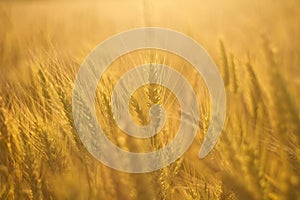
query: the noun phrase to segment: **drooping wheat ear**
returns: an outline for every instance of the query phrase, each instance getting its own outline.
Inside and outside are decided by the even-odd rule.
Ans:
[[[267,59],[269,66],[270,64],[272,79],[272,84],[273,96],[272,96],[278,112],[278,115],[280,123],[285,122],[283,121],[288,122],[288,124],[292,125],[295,130],[295,134],[300,132],[300,118],[298,112],[300,108],[297,106],[296,102],[297,100],[293,98],[290,92],[286,86],[287,82],[282,75],[280,71],[280,67],[273,50],[270,47],[268,40],[265,40],[265,52]],[[300,142],[300,138],[299,134],[296,134],[297,140],[297,144],[299,144]],[[282,125],[281,128],[285,129]]]
[[[70,143],[73,151],[78,154],[78,152],[82,152],[80,151],[84,148],[80,139],[77,133],[77,131],[74,122],[72,108],[71,100],[69,99],[72,97],[68,97],[65,91],[59,86],[56,87],[56,92],[59,98],[59,100],[63,108],[62,110],[65,117],[69,126],[68,125],[69,132],[66,132],[66,139],[71,142]]]
[[[4,106],[4,103],[1,97],[0,98],[0,150],[0,164],[7,164],[8,160],[7,159],[8,151],[7,146],[10,146],[6,143],[5,138],[8,138],[8,129],[7,125],[6,112],[7,112]]]
[[[166,199],[170,199],[171,192],[170,171],[170,167],[166,167],[159,170],[159,178],[160,188],[159,195],[159,199],[166,200]]]
[[[83,149],[85,149],[79,137],[75,128],[73,117],[73,114],[75,115],[77,114],[78,115],[79,113],[72,113],[70,100],[64,99],[63,104],[65,104],[64,107],[65,111],[73,131],[75,131],[72,133],[76,142],[77,147],[79,151],[78,154],[79,152],[78,156],[83,165],[84,165],[87,182],[88,182],[89,192],[88,196],[91,197],[92,193],[92,189],[91,183],[90,172],[88,166],[88,158]],[[94,119],[91,117],[91,111],[90,109],[86,104],[85,100],[81,98],[81,95],[77,93],[74,94],[75,98],[74,101],[79,101],[82,106],[80,110],[82,110],[84,113],[85,114],[81,116],[83,117],[87,117],[91,119]],[[95,131],[95,128],[93,127],[88,131]],[[91,122],[91,124],[95,124],[98,122]],[[64,95],[64,93],[59,93],[62,95]],[[87,120],[85,119],[85,121],[89,121]]]
[[[9,171],[8,168],[8,160],[9,150],[7,146],[7,142],[5,139],[8,135],[8,129],[6,119],[6,110],[2,99],[0,96],[0,169],[1,167],[0,176],[0,198],[8,198],[9,189],[10,187],[8,184]]]
[[[44,146],[43,153],[44,151],[46,161],[50,170],[53,174],[56,173],[62,173],[67,165],[67,161],[65,156],[63,150],[60,145],[57,141],[59,139],[55,138],[55,133],[53,133],[45,130],[42,127],[40,131],[40,129],[37,130],[37,135],[38,133],[40,138],[41,136],[41,141],[43,142]]]
[[[72,111],[72,106],[70,101],[64,91],[61,87],[57,87],[56,91],[59,97],[59,99],[63,107],[63,110],[66,117],[68,121],[69,125],[72,130],[73,133],[77,132],[76,131],[73,118]]]
[[[43,199],[42,186],[41,171],[42,171],[40,167],[40,159],[34,151],[30,144],[25,144],[25,163],[24,163],[26,171],[25,173],[27,176],[27,180],[29,183],[31,187],[32,193],[34,195],[34,199],[39,199],[37,200]]]
[[[2,165],[7,173],[3,178],[0,173],[0,180],[2,183],[2,178],[6,180],[7,186],[7,198],[19,198],[19,191],[18,191],[20,184],[20,165],[22,161],[20,157],[21,153],[20,147],[20,143],[17,132],[14,132],[13,126],[9,117],[8,112],[3,100],[0,96],[0,161],[1,161],[0,165]]]
[[[22,141],[19,134],[18,129],[18,120],[11,117],[13,110],[8,111],[3,100],[0,96],[0,99],[0,139],[0,161],[2,162],[4,156],[3,166],[4,164],[6,169],[8,173],[8,178],[7,182],[9,185],[9,189],[8,193],[9,197],[21,198],[20,195],[21,195],[22,173],[22,169],[21,169],[23,161],[23,156]],[[2,135],[4,137],[1,139]],[[0,176],[1,179],[1,173]]]
[[[269,40],[265,39],[265,43],[264,48],[268,63],[271,69],[272,85],[271,89],[272,93],[271,96],[274,103],[276,107],[274,114],[276,115],[275,121],[276,125],[275,129],[281,133],[280,136],[282,146],[286,147],[286,152],[281,151],[282,155],[285,155],[286,159],[283,163],[283,169],[287,171],[288,169],[290,172],[290,176],[300,177],[300,157],[299,159],[300,151],[299,145],[300,143],[300,125],[299,108],[296,103],[297,99],[293,98],[287,86],[287,82],[282,75],[280,71],[281,66],[276,58],[278,57],[270,46]],[[282,189],[283,191],[283,196],[286,196],[286,199],[290,198],[291,199],[295,197],[299,194],[290,188],[295,187],[289,180],[289,177],[285,176],[281,176],[283,182],[287,185],[286,189]],[[298,188],[300,185],[300,181],[296,185]],[[293,165],[293,169],[289,168]]]
[[[238,84],[236,67],[235,58],[233,54],[230,54],[230,61],[231,59],[230,66],[230,71],[231,75],[229,75],[233,78],[231,80],[232,88],[234,93],[237,93],[238,89]]]
[[[159,104],[161,103],[162,95],[162,89],[160,85],[154,84],[150,84],[148,88],[147,94],[148,98],[148,105],[152,105]],[[159,107],[155,107],[155,110],[153,110],[153,114],[152,123],[153,123],[155,132],[157,132],[158,127],[161,120],[160,119],[162,112],[161,108]],[[158,70],[158,65],[157,67],[154,61],[153,65],[151,62],[149,69],[149,76],[148,78],[149,82],[157,82],[158,80],[158,74],[157,76]],[[157,56],[157,55],[158,54],[154,55]]]
[[[159,170],[158,178],[160,189],[159,193],[160,199],[166,200],[168,197],[169,182],[167,181],[168,173],[168,168],[164,168]],[[161,90],[160,86],[152,84],[150,84],[147,91],[148,101],[148,105],[153,105],[162,103],[161,102]],[[158,80],[158,71],[157,67],[155,63],[156,60],[158,55],[155,52],[155,56],[152,61],[152,62],[149,67],[149,74],[148,78],[149,82],[157,82]],[[157,107],[154,108],[156,109],[154,112],[155,116],[155,121],[152,121],[152,122],[154,126],[154,130],[156,133],[160,122],[159,118],[161,114],[161,108]],[[156,148],[160,148],[160,142],[156,141],[158,137],[155,137],[151,138],[151,144]],[[165,131],[164,134],[166,134]]]
[[[165,184],[167,184],[167,189],[165,193],[167,194],[167,199],[170,199],[170,195],[172,196],[174,193],[174,189],[173,191],[174,186],[176,186],[175,178],[176,178],[179,172],[180,172],[183,165],[182,163],[183,161],[183,157],[182,157],[175,162],[170,165],[166,168],[164,169],[168,170],[165,172]],[[172,152],[168,153],[171,155],[174,153]],[[176,144],[179,145],[181,144]]]
[[[248,56],[246,64],[246,71],[248,76],[249,82],[249,97],[250,101],[247,103],[250,108],[252,116],[254,119],[254,124],[258,123],[263,126],[267,125],[269,126],[270,115],[269,110],[267,107],[266,101],[266,97],[264,93],[263,87],[260,82],[254,70],[254,68],[249,55]],[[257,127],[259,126],[254,126]]]
[[[131,99],[131,103],[130,105],[133,109],[135,113],[136,117],[137,115],[137,120],[138,120],[140,124],[145,124],[147,123],[147,119],[143,111],[143,110],[138,101],[135,97],[132,97]]]
[[[44,72],[41,65],[41,67],[38,71],[38,75],[42,88],[42,92],[43,100],[42,102],[45,109],[44,117],[49,117],[51,115],[52,111],[51,100],[51,96],[49,91],[48,90],[48,84],[47,79]]]
[[[160,102],[160,98],[159,93],[160,91],[157,85],[150,84],[150,87],[148,89],[148,97],[150,102],[148,103],[157,104]],[[149,82],[156,82],[157,80],[157,76],[158,70],[156,65],[155,67],[155,63],[153,64],[151,63],[149,67],[149,76],[148,78]]]
[[[223,42],[221,39],[219,42],[221,54],[222,61],[223,67],[223,72],[224,82],[225,86],[228,86],[230,82],[229,77],[230,79],[229,74],[229,65],[227,53]]]
[[[260,104],[262,100],[262,92],[260,88],[260,86],[258,82],[257,77],[254,71],[249,56],[246,64],[247,74],[248,72],[248,77],[250,81],[250,100],[249,104],[252,116],[254,116],[254,119],[256,123],[257,118],[257,114],[259,106],[259,102]]]

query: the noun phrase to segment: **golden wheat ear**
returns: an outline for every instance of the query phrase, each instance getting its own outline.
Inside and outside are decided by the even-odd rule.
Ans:
[[[5,110],[3,101],[0,95],[0,192],[4,190],[6,186],[6,183],[8,175],[7,159],[8,151],[6,142],[5,138],[7,137],[8,133],[8,129],[6,123],[6,119],[5,114],[6,110]],[[0,199],[2,196],[1,192],[0,195]]]

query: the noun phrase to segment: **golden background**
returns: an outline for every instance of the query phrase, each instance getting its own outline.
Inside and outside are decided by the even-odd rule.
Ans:
[[[296,0],[283,1],[275,0],[229,0],[225,1],[181,0],[124,0],[74,1],[44,0],[38,1],[0,1],[0,190],[0,199],[176,199],[259,199],[299,199],[300,178],[300,117],[298,100],[300,96],[300,39],[300,3]],[[148,174],[129,174],[110,169],[96,160],[87,152],[77,136],[72,117],[71,98],[75,78],[80,65],[91,50],[102,41],[115,34],[129,29],[150,26],[169,28],[184,33],[199,42],[213,58],[220,70],[226,87],[227,99],[227,117],[223,132],[214,150],[204,160],[199,160],[197,156],[209,123],[210,103],[206,87],[202,79],[189,64],[182,59],[168,53],[155,50],[136,51],[124,56],[113,63],[98,84],[96,106],[100,124],[104,126],[110,139],[119,146],[130,151],[145,152],[159,148],[169,142],[178,128],[178,103],[170,91],[158,85],[147,85],[137,90],[133,97],[129,108],[134,120],[141,125],[149,123],[148,111],[150,106],[156,103],[161,103],[167,107],[168,121],[162,132],[148,140],[134,139],[120,132],[114,123],[110,108],[110,96],[113,86],[121,75],[134,66],[146,63],[165,63],[178,70],[187,78],[197,91],[197,97],[200,103],[201,121],[196,139],[184,156],[166,168]]]

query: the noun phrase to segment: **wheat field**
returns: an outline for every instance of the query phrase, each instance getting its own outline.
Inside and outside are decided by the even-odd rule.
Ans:
[[[0,1],[0,199],[144,199],[172,199],[176,200],[189,199],[295,200],[300,198],[300,89],[300,38],[300,5],[298,0],[281,1],[263,0],[228,1],[214,0],[210,1],[182,0],[130,0],[72,1],[46,0],[10,1]],[[148,152],[162,147],[172,140],[177,129],[180,118],[178,101],[168,89],[156,84],[145,85],[137,90],[132,96],[129,108],[130,113],[137,124],[144,125],[148,124],[150,119],[148,114],[150,106],[158,103],[166,106],[168,117],[165,126],[157,136],[144,140],[135,139],[123,133],[116,125],[113,119],[110,98],[114,86],[122,74],[135,66],[148,63],[161,63],[171,66],[185,76],[197,92],[201,112],[199,128],[195,140],[184,156],[165,168],[150,173],[134,174],[117,171],[102,164],[89,154],[81,142],[75,129],[72,112],[72,93],[77,72],[88,53],[98,44],[112,35],[131,29],[146,26],[163,27],[182,32],[200,43],[212,57],[221,72],[226,89],[227,101],[227,113],[225,126],[214,150],[205,158],[200,160],[197,156],[210,121],[210,102],[207,88],[202,78],[189,63],[177,56],[170,53],[152,49],[136,51],[125,55],[113,62],[100,81],[96,93],[96,107],[98,120],[112,142],[122,148],[132,152]],[[155,67],[149,70],[149,77],[155,77],[157,71]]]

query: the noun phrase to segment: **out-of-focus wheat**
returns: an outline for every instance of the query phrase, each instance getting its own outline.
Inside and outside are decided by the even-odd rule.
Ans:
[[[163,130],[155,136],[147,140],[140,140],[127,136],[115,124],[111,108],[111,92],[118,78],[125,72],[134,66],[150,63],[166,64],[176,69],[185,76],[199,93],[197,97],[200,103],[201,119],[196,140],[185,155],[169,166],[155,172],[144,174],[128,174],[110,169],[93,158],[86,150],[77,135],[73,120],[71,103],[72,89],[77,69],[88,51],[100,41],[110,35],[117,27],[110,24],[104,28],[99,21],[105,14],[96,17],[91,13],[98,13],[98,7],[93,4],[78,2],[71,5],[63,2],[45,2],[41,4],[34,2],[0,2],[0,130],[0,199],[201,199],[299,199],[300,177],[299,107],[296,100],[300,96],[289,83],[294,76],[292,72],[286,72],[284,66],[292,71],[300,62],[296,41],[292,43],[288,40],[282,43],[271,37],[264,39],[250,33],[249,37],[262,41],[261,50],[252,48],[251,42],[247,45],[234,43],[235,38],[224,37],[219,43],[219,50],[211,52],[220,67],[226,87],[228,106],[227,118],[221,138],[212,153],[205,160],[198,160],[196,156],[210,121],[210,109],[209,95],[204,82],[188,62],[175,55],[157,50],[136,51],[123,56],[112,64],[99,82],[95,100],[98,120],[105,130],[108,138],[119,147],[129,151],[144,152],[161,148],[173,139],[181,114],[175,97],[165,88],[156,84],[148,84],[138,89],[132,96],[129,107],[133,120],[142,125],[149,123],[149,108],[154,104],[162,103],[170,115]],[[280,13],[285,21],[300,18],[294,12],[292,0]],[[144,23],[149,24],[148,18],[159,8],[145,0],[144,6],[152,6],[145,13]],[[289,23],[281,27],[275,26],[281,34],[294,28]],[[154,64],[148,71],[149,79],[155,80],[157,71]],[[259,5],[263,9],[271,11],[264,7],[267,3],[240,3],[233,1],[240,6]],[[183,31],[199,39],[193,27],[187,25]],[[278,53],[271,47],[271,42],[290,51]],[[202,20],[196,22],[211,30],[208,34],[213,35],[217,31]],[[158,20],[154,14],[150,24],[168,20],[167,16]],[[189,3],[178,1],[179,5],[187,6],[191,12],[196,12]],[[219,24],[221,31],[233,33],[237,32]],[[249,19],[234,17],[240,20],[237,25],[243,26]],[[216,38],[200,31],[203,35],[200,40]],[[283,5],[272,2],[272,8],[277,9]],[[229,10],[227,14],[222,15],[222,20],[231,15]],[[168,13],[175,5],[171,2],[169,10],[163,10]],[[260,24],[255,17],[252,25]],[[215,14],[211,19],[213,24],[215,18],[220,16]],[[185,12],[180,12],[179,16],[185,18]],[[203,10],[204,15],[211,16],[209,12]],[[113,2],[106,5],[115,8]],[[248,54],[240,49],[250,50]],[[289,32],[289,37],[293,37],[293,32]],[[209,49],[218,49],[217,45]],[[213,41],[205,46],[212,46]],[[268,24],[260,25],[267,28]],[[88,113],[89,109],[82,108]]]

